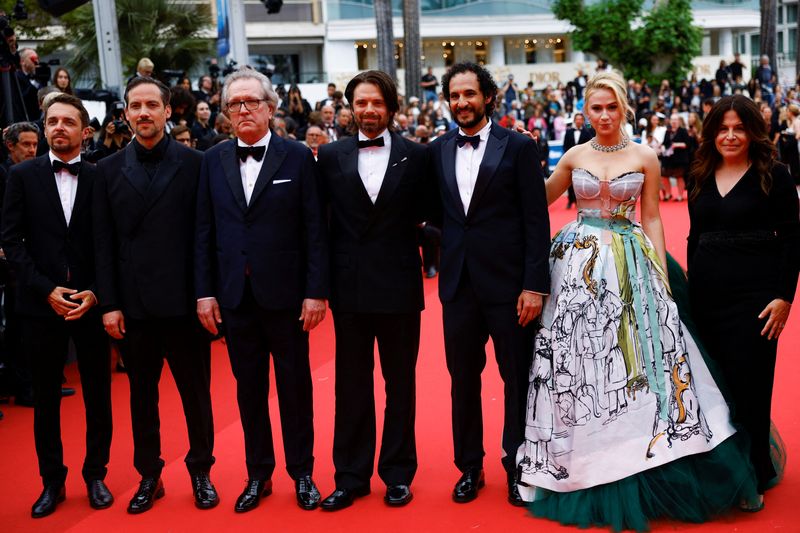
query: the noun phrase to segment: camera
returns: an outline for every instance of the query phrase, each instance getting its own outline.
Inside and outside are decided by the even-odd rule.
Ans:
[[[128,124],[123,120],[115,119],[113,123],[115,130],[115,134],[125,134],[129,132]]]

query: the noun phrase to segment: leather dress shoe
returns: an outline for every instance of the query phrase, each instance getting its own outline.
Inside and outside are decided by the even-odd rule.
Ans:
[[[413,499],[413,495],[408,485],[402,484],[392,485],[388,486],[384,499],[385,503],[390,506],[395,506],[397,507],[406,505]]]
[[[438,272],[437,268],[434,266],[432,266],[427,269],[426,268],[425,277],[429,279],[433,278],[437,276]]]
[[[32,518],[41,518],[50,515],[56,510],[57,504],[65,501],[65,487],[63,483],[61,484],[45,486],[41,494],[32,507],[31,514]]]
[[[161,479],[149,477],[141,480],[137,491],[128,505],[127,512],[131,514],[137,514],[145,512],[152,508],[155,500],[163,497],[165,493],[164,487]]]
[[[295,480],[295,486],[297,502],[300,507],[305,510],[314,510],[319,504],[321,497],[320,493],[313,481],[310,475],[306,476],[303,476]]]
[[[219,502],[219,498],[216,490],[209,477],[209,474],[205,472],[200,472],[191,475],[195,506],[200,509],[210,509],[216,506]]]
[[[476,468],[472,468],[463,473],[461,477],[455,485],[452,495],[453,500],[458,503],[467,503],[477,498],[479,489],[485,486],[485,481],[483,469]]]
[[[62,387],[61,390],[61,396],[64,397],[75,396],[76,392],[75,388],[71,387]]]
[[[105,484],[103,480],[97,479],[95,480],[87,481],[87,490],[90,506],[95,509],[104,509],[110,507],[114,501],[114,498]]]
[[[517,476],[513,474],[509,474],[507,479],[508,489],[508,502],[512,505],[518,507],[522,507],[526,505],[526,503],[522,498],[518,487],[517,480]]]
[[[356,489],[338,488],[321,503],[321,509],[329,511],[334,511],[343,509],[352,505],[355,499],[355,498],[365,496],[370,493],[370,489],[368,486]]]
[[[250,511],[256,508],[259,504],[261,498],[269,496],[272,492],[272,480],[248,480],[245,489],[236,501],[234,509],[236,513],[242,513]]]

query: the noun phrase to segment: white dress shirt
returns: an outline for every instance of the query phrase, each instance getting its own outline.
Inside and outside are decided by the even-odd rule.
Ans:
[[[78,182],[78,177],[74,176],[65,169],[54,174],[56,185],[65,219],[68,227],[71,219],[71,214],[74,206]],[[51,166],[55,160],[61,159],[49,151]],[[81,158],[80,155],[65,163],[70,164],[80,162]]]
[[[257,179],[265,159],[271,137],[271,132],[269,129],[265,136],[252,145],[248,145],[241,140],[237,140],[238,146],[246,147],[251,146],[257,147],[261,146],[265,147],[264,157],[259,161],[252,157],[248,157],[243,163],[239,158],[240,173],[246,201],[248,206],[257,180]]]
[[[582,131],[582,129],[575,128],[573,132],[574,140],[574,145],[578,145]]]
[[[480,138],[480,144],[475,150],[469,142],[456,149],[455,171],[458,188],[465,214],[468,212],[479,170],[486,148],[492,123],[490,119],[487,123],[477,134]],[[462,135],[468,136],[460,127],[458,133]]]
[[[358,151],[358,172],[364,186],[373,204],[374,204],[380,191],[389,162],[391,151],[391,136],[387,128],[381,135],[384,140],[384,147],[376,147],[360,148]],[[359,142],[370,139],[359,130],[358,137]]]

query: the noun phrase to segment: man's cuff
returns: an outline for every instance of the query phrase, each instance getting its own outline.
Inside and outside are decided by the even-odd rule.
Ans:
[[[523,288],[523,292],[526,293],[539,295],[544,297],[545,296],[549,296],[549,293],[543,293],[535,291],[529,290],[524,290]]]
[[[216,300],[216,298],[214,297],[204,297],[202,298],[198,298],[197,301],[198,303],[202,301],[211,300]]]

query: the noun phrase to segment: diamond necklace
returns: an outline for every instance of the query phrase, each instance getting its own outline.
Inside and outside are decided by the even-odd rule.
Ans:
[[[620,142],[614,145],[609,146],[607,145],[603,145],[598,143],[596,137],[592,138],[590,142],[591,147],[597,151],[606,152],[615,152],[624,149],[629,143],[629,139],[627,135],[622,135],[622,138]]]

